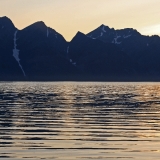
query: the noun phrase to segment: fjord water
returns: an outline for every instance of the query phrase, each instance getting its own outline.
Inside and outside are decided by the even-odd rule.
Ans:
[[[0,83],[0,158],[6,160],[26,160],[53,159],[58,160],[62,159],[80,160],[95,159],[99,160],[106,159],[123,159],[160,160],[160,83],[108,83],[70,82],[22,82],[6,83]]]

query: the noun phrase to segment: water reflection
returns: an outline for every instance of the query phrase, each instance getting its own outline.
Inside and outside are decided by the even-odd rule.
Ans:
[[[160,87],[159,83],[152,84],[146,83],[78,83],[74,82],[58,83],[36,83],[38,82],[28,83],[16,82],[18,83],[0,83],[0,158],[12,160],[29,159],[78,159],[119,159],[159,159],[160,145],[160,120],[159,116],[160,110]]]

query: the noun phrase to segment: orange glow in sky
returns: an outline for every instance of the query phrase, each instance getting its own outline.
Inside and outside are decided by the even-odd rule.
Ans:
[[[68,41],[71,40],[78,30],[84,33],[88,33],[102,24],[106,25],[112,28],[118,29],[127,28],[132,28],[136,29],[143,34],[148,35],[156,34],[160,35],[160,10],[159,12],[160,4],[160,0],[106,0],[0,0],[0,17],[5,16],[9,17],[13,22],[18,29],[22,29],[27,26],[37,21],[45,21],[46,25],[54,29],[58,32],[62,34]]]

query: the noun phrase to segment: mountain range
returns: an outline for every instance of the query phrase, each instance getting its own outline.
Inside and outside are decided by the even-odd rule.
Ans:
[[[45,80],[49,81],[54,80],[89,80],[129,81],[160,81],[160,37],[156,35],[152,36],[146,36],[142,35],[136,30],[129,28],[118,30],[102,25],[89,33],[85,34],[78,32],[77,33],[70,42],[67,42],[62,35],[51,28],[46,26],[44,22],[40,21],[33,24],[21,30],[17,29],[8,17],[0,17],[0,81],[7,80]]]

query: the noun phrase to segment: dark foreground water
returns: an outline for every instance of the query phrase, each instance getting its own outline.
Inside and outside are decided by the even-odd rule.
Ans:
[[[160,83],[76,83],[72,82],[50,83],[26,83],[19,82],[15,83],[0,83],[0,159],[7,160],[46,160],[50,159],[61,160],[86,160],[90,159],[102,160],[119,159],[156,160],[160,160]]]

